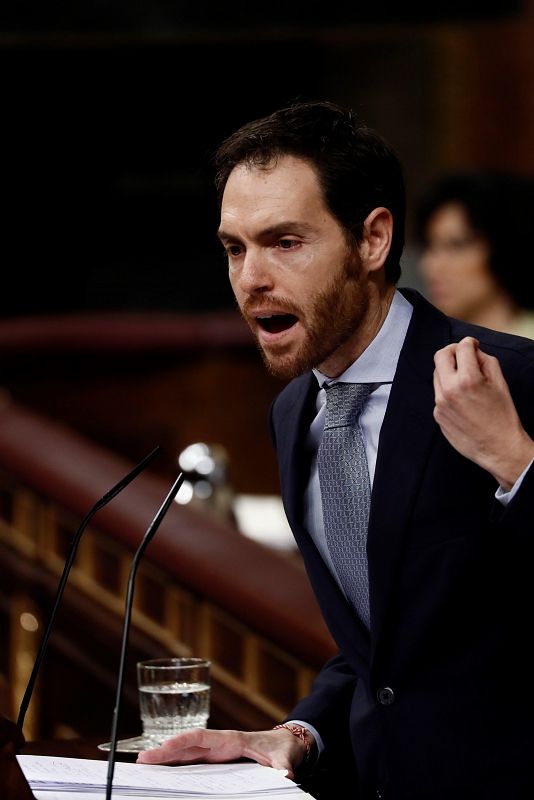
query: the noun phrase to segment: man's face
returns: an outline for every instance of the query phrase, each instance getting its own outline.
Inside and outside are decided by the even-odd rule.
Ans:
[[[223,196],[219,234],[228,256],[230,281],[242,314],[253,332],[267,367],[273,375],[287,380],[316,366],[333,378],[358,356],[358,331],[370,309],[367,282],[357,250],[350,250],[343,229],[325,205],[316,175],[307,161],[286,155],[268,169],[238,165],[230,174]]]

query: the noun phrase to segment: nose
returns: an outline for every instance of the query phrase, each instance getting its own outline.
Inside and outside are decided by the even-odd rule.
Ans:
[[[240,291],[249,295],[271,291],[274,285],[273,274],[266,261],[261,255],[258,250],[254,249],[246,252],[235,281]]]

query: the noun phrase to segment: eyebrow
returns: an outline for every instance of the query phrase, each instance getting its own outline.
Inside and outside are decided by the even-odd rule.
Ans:
[[[299,221],[285,221],[263,229],[257,234],[256,238],[260,239],[267,238],[274,236],[280,236],[287,233],[290,230],[298,234],[304,234],[312,231],[312,226],[305,222]],[[216,232],[220,240],[230,240],[238,238],[221,228]]]
[[[234,238],[228,233],[221,228],[217,230],[217,235],[220,240],[224,240]]]

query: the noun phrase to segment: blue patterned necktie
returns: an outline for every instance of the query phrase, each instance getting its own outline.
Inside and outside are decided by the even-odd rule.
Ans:
[[[368,629],[370,625],[368,569],[366,550],[367,533],[370,503],[370,483],[368,465],[359,419],[363,407],[374,384],[335,383],[325,386],[327,396],[324,429],[317,456],[317,462],[321,491],[326,542],[336,571],[347,596]]]

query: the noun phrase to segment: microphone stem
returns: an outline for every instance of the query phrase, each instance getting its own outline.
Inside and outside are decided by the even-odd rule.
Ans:
[[[133,558],[129,576],[125,604],[125,612],[123,626],[123,632],[120,655],[115,705],[113,714],[110,749],[108,760],[108,767],[106,787],[106,800],[110,800],[112,792],[112,785],[114,773],[117,742],[117,736],[120,708],[124,679],[124,673],[133,601],[135,577],[141,558],[147,546],[153,537],[184,480],[184,476],[181,472],[175,481],[168,494],[145,534]]]
[[[59,607],[67,580],[73,563],[82,534],[93,516],[133,480],[143,470],[152,462],[161,448],[157,446],[140,462],[96,503],[86,514],[73,537],[56,594],[52,610],[40,644],[36,659],[20,706],[16,726],[22,734],[23,727],[25,718],[42,660],[43,660],[57,611]]]
[[[17,720],[17,728],[22,731],[26,714],[40,667],[42,661],[44,657],[50,635],[52,629],[52,625],[48,624],[44,632],[29,680],[21,703]],[[77,531],[72,543],[68,558],[65,563],[53,606],[50,617],[51,622],[55,617],[59,607],[71,567],[75,557],[79,540],[82,534],[94,513],[94,509],[91,509],[86,515]]]

